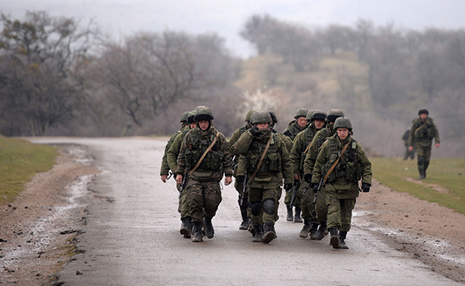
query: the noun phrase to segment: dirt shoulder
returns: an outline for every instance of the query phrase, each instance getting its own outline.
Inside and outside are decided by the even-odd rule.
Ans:
[[[36,176],[17,200],[10,204],[0,205],[0,252],[1,264],[0,271],[0,285],[48,285],[54,281],[55,275],[71,258],[74,250],[73,240],[85,221],[85,209],[92,199],[93,194],[87,188],[88,184],[99,171],[89,165],[82,164],[83,159],[89,156],[82,147],[71,145],[63,145],[56,165],[51,171]],[[407,252],[417,259],[422,261],[433,270],[459,282],[465,282],[465,246],[463,240],[465,236],[465,216],[438,205],[417,199],[407,194],[394,191],[374,181],[371,193],[362,193],[356,204],[354,223],[359,227],[379,232],[385,236],[395,249]]]
[[[82,147],[68,145],[61,148],[57,163],[51,171],[36,175],[17,199],[12,203],[0,205],[0,285],[49,285],[55,279],[54,275],[71,259],[74,250],[73,240],[83,223],[84,211],[92,196],[87,190],[88,181],[99,172],[96,168],[83,164],[87,155]]]

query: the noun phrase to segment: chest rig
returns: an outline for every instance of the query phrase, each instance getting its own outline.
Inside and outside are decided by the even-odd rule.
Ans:
[[[190,133],[190,139],[187,143],[188,145],[185,151],[186,165],[188,169],[192,169],[194,167],[213,141],[214,141],[215,135],[212,131],[205,135],[202,135],[200,129],[192,129]],[[220,150],[219,139],[213,146],[212,149],[208,152],[203,160],[196,170],[215,171],[221,170],[222,166],[222,160],[225,153]]]
[[[325,176],[333,164],[340,156],[341,158],[336,167],[331,173],[326,181],[329,183],[333,182],[339,179],[343,178],[350,182],[356,182],[360,180],[363,174],[363,170],[361,165],[358,159],[357,152],[357,142],[353,138],[348,147],[345,153],[341,155],[342,150],[343,146],[340,146],[336,138],[336,134],[333,137],[329,138],[327,143],[329,150],[329,154],[328,159],[322,169],[322,176]]]
[[[247,166],[247,172],[251,174],[257,172],[257,176],[265,174],[272,174],[276,173],[281,172],[281,154],[278,145],[277,138],[276,134],[272,133],[271,136],[272,136],[270,144],[266,154],[262,163],[257,171],[257,167],[260,159],[266,147],[268,140],[258,140],[254,139],[251,144],[248,151],[246,156]]]

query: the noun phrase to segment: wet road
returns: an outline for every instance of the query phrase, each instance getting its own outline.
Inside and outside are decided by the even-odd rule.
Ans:
[[[89,207],[83,234],[78,236],[77,248],[85,252],[77,255],[59,274],[59,281],[67,285],[266,285],[309,285],[315,283],[322,285],[461,285],[434,272],[427,266],[403,253],[390,248],[380,235],[355,227],[349,232],[347,241],[350,250],[333,250],[328,244],[328,237],[319,242],[298,237],[302,225],[285,221],[285,208],[281,199],[280,218],[275,227],[279,238],[268,244],[252,243],[250,232],[238,230],[240,215],[237,203],[237,193],[232,185],[223,188],[223,200],[213,221],[216,236],[212,239],[204,238],[204,243],[194,243],[179,234],[180,219],[177,210],[178,193],[173,178],[165,184],[159,179],[159,169],[166,141],[146,138],[116,139],[42,138],[31,140],[43,143],[77,143],[90,147],[96,164],[103,172],[91,186],[96,198]]]

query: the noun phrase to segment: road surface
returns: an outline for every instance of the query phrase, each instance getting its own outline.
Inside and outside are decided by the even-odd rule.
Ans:
[[[238,229],[240,222],[240,214],[237,204],[237,193],[232,185],[223,188],[223,199],[213,223],[216,236],[212,239],[204,238],[204,243],[194,243],[179,234],[180,221],[177,206],[178,195],[173,178],[164,184],[160,179],[159,170],[166,140],[142,138],[115,139],[111,138],[37,138],[30,141],[42,143],[73,143],[89,146],[95,163],[102,172],[91,186],[96,200],[89,206],[82,234],[78,236],[77,248],[81,251],[59,274],[59,283],[66,285],[311,285],[462,285],[433,272],[430,268],[402,252],[390,248],[379,234],[353,227],[348,235],[349,250],[335,250],[331,248],[327,237],[320,241],[298,238],[302,224],[285,222],[285,207],[281,198],[280,219],[275,226],[278,237],[269,244],[253,243],[249,232]],[[355,225],[364,217],[357,217],[353,219]]]

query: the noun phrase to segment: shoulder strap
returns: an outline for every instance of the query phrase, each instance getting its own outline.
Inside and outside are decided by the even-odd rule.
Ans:
[[[333,164],[326,174],[323,180],[323,183],[325,183],[329,176],[336,166],[337,164],[340,160],[343,154],[344,154],[352,140],[352,137],[350,137],[349,141],[344,147],[342,151],[340,156],[339,157]]]
[[[416,135],[418,131],[422,129],[427,123],[427,120],[425,120],[425,122],[414,131],[414,137]]]
[[[208,153],[212,148],[216,142],[219,135],[219,133],[217,130],[216,135],[213,141],[206,150],[198,161],[197,163],[192,170],[190,170],[188,174],[189,176],[193,174],[198,167],[199,167],[201,163]]]
[[[256,170],[249,179],[247,183],[248,184],[250,184],[253,180],[257,173],[261,165],[268,150],[271,143],[272,139],[274,135],[272,133],[268,141],[264,151],[261,156],[260,160],[257,166]]]

